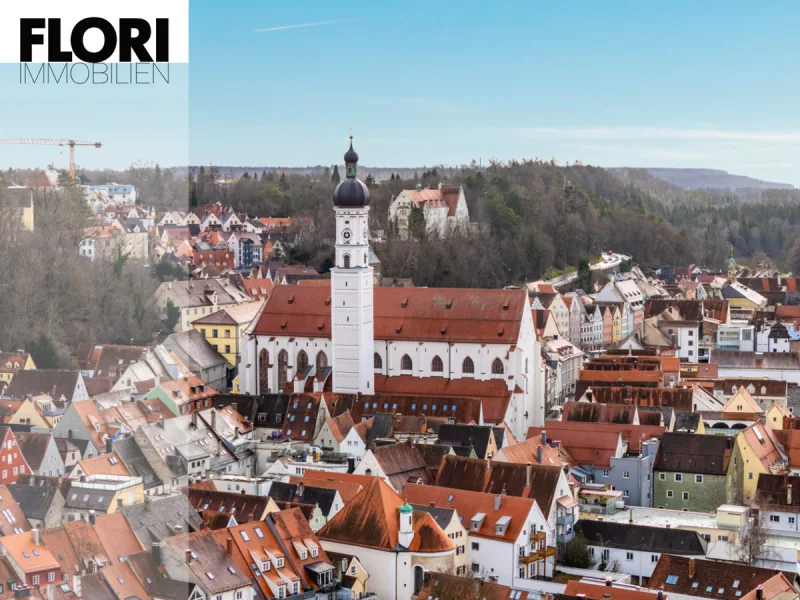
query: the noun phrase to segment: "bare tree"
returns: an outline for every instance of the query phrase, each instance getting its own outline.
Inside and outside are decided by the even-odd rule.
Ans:
[[[740,530],[737,538],[734,544],[734,551],[736,559],[748,565],[755,565],[757,561],[766,558],[771,554],[771,550],[768,545],[768,533],[762,522],[760,513],[757,513],[755,517],[747,522]]]

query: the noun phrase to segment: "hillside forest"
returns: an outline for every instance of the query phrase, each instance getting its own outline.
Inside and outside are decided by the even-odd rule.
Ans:
[[[375,251],[382,263],[383,277],[411,277],[417,286],[503,287],[557,273],[608,250],[629,254],[645,269],[692,263],[722,269],[732,248],[738,262],[752,264],[770,262],[789,271],[800,272],[800,190],[754,190],[745,194],[726,191],[684,190],[640,170],[628,169],[613,172],[582,164],[560,165],[552,161],[516,161],[480,167],[433,168],[384,174],[379,182],[367,169],[358,173],[370,187]],[[4,299],[0,313],[1,348],[35,348],[44,364],[63,364],[78,341],[148,344],[163,327],[148,302],[164,274],[164,264],[144,267],[121,257],[111,264],[81,260],[77,247],[90,218],[79,189],[65,181],[64,187],[41,189],[35,192],[36,232],[24,236],[5,230],[2,190],[11,183],[26,183],[35,171],[0,172],[0,293]],[[344,169],[340,166],[322,167],[302,173],[261,169],[243,172],[237,179],[223,178],[218,168],[162,169],[158,166],[137,164],[124,171],[78,171],[82,183],[130,183],[137,187],[141,204],[154,205],[161,212],[219,201],[252,215],[280,217],[311,217],[315,230],[294,247],[289,260],[311,264],[324,273],[332,264],[334,225],[331,194]],[[463,185],[473,227],[443,239],[425,233],[424,222],[417,221],[411,239],[399,239],[387,215],[392,196],[418,185],[436,187],[440,181]]]

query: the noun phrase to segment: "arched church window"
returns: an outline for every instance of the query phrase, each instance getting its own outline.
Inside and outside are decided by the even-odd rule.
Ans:
[[[316,357],[316,369],[318,373],[328,367],[328,360],[326,354],[321,350]]]
[[[308,356],[304,350],[302,350],[298,353],[297,360],[297,368],[298,372],[304,372],[307,368],[309,364]]]
[[[350,268],[350,256],[349,254],[345,254],[344,256],[343,254],[343,267],[346,268]]]
[[[265,348],[260,351],[258,364],[259,382],[259,393],[264,394],[268,392],[269,370],[269,353],[266,348]]]
[[[467,373],[474,374],[474,363],[470,357],[466,357],[463,361],[462,366],[462,372]]]
[[[411,359],[406,353],[401,359],[401,370],[406,371],[411,371],[413,368],[413,364]]]
[[[443,362],[441,358],[437,355],[432,359],[431,370],[435,373],[439,373],[443,372]]]
[[[377,353],[374,353],[374,369],[382,369],[382,360],[381,356]]]
[[[278,388],[281,392],[286,385],[288,380],[287,370],[288,362],[288,353],[284,350],[280,350],[278,357]]]
[[[502,375],[504,372],[504,367],[502,362],[499,358],[495,358],[492,364],[492,374],[498,375]]]

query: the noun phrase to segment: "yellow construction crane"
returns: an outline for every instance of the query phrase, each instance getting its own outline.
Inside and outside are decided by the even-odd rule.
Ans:
[[[74,156],[75,150],[75,146],[93,146],[99,149],[103,145],[99,142],[86,142],[74,140],[60,139],[0,139],[0,144],[13,144],[36,145],[46,145],[69,146],[69,155],[70,179],[74,181],[75,177],[75,161]]]

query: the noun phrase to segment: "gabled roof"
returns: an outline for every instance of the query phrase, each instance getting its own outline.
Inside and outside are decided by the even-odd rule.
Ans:
[[[192,552],[191,560],[186,567],[191,570],[195,579],[200,582],[201,586],[213,594],[218,594],[235,589],[248,587],[251,583],[250,578],[244,573],[240,573],[234,568],[230,558],[225,551],[215,540],[210,529],[190,534],[175,536],[164,539],[161,544],[169,548],[180,559],[184,559],[187,552]]]
[[[706,553],[706,543],[696,531],[673,528],[653,527],[633,524],[593,520],[579,520],[575,525],[576,534],[585,536],[590,545],[601,545],[605,547],[644,552],[661,553],[675,553],[683,556],[692,555],[705,557]]]
[[[19,370],[14,376],[4,395],[14,398],[21,399],[28,395],[50,394],[55,399],[62,395],[71,401],[81,372],[74,370],[45,369],[37,369],[33,370]]]
[[[48,448],[53,439],[50,433],[42,433],[22,432],[20,431],[15,433],[17,443],[27,463],[34,471],[38,471],[41,467]]]
[[[412,503],[444,508],[453,508],[463,520],[464,527],[470,531],[469,535],[508,542],[516,541],[527,524],[527,519],[535,504],[534,499],[509,496],[501,496],[494,494],[434,486],[411,484],[405,489],[407,500]],[[511,518],[503,533],[497,533],[497,521],[503,517]],[[471,528],[471,521],[478,515],[484,515],[478,529]],[[499,497],[499,509],[495,507]]]
[[[44,485],[32,485],[10,484],[6,486],[18,506],[26,517],[35,519],[44,520],[56,495],[60,493],[56,486]]]
[[[544,431],[547,436],[548,440],[553,442],[557,441],[564,446],[576,463],[583,465],[591,465],[595,467],[609,467],[611,458],[617,456],[617,452],[620,445],[621,435],[618,430],[601,429],[594,423],[580,424],[585,426],[580,428],[576,427],[550,427],[551,423],[562,423],[560,422],[548,422],[544,428],[529,428],[528,438],[540,437]],[[577,425],[577,423],[562,422],[568,425]]]
[[[261,519],[265,513],[269,501],[269,497],[207,489],[189,488],[187,495],[188,500],[195,510],[200,511],[207,510],[232,513],[239,523],[243,523]]]
[[[307,486],[311,486],[317,488],[326,488],[337,491],[345,504],[351,500],[363,488],[363,484],[357,481],[341,481],[332,477],[328,479],[309,477],[307,480],[305,476],[311,471],[306,471],[304,476],[290,476],[289,483],[294,484],[304,483]],[[315,473],[328,474],[324,471],[313,471]]]
[[[174,535],[176,526],[180,525],[185,532],[198,530],[202,525],[202,520],[185,496],[181,494],[168,497],[154,499],[147,502],[122,507],[122,512],[139,540],[145,548],[151,548],[154,542],[159,542],[169,536]]]
[[[318,538],[349,545],[360,546],[393,552],[398,547],[399,511],[404,502],[381,478],[372,477],[370,482],[340,511],[318,531]]]
[[[707,435],[688,433],[665,432],[662,439],[654,469],[659,471],[680,472],[714,475],[726,475],[731,453],[733,446],[733,439],[727,436]]]
[[[461,424],[443,424],[439,427],[438,436],[438,442],[444,444],[455,446],[473,447],[478,457],[483,458],[486,456],[489,443],[493,436],[493,428],[490,426],[485,426]]]
[[[669,554],[662,554],[652,574],[649,585],[653,589],[662,589],[668,598],[670,593],[707,598],[711,597],[726,600],[738,600],[747,599],[750,592],[754,592],[758,585],[763,585],[775,577],[784,577],[780,571],[759,568],[737,563],[720,561],[704,560]],[[764,595],[764,599],[769,600],[776,597]]]
[[[745,386],[740,386],[721,410],[721,412],[728,413],[740,413],[744,412],[758,414],[763,414],[764,410],[759,405],[748,391]]]
[[[395,443],[376,447],[372,451],[375,458],[394,489],[401,493],[409,481],[421,480],[422,483],[431,484],[433,479],[423,458],[415,448],[406,443]]]
[[[301,483],[297,484],[293,483],[274,482],[270,485],[269,492],[269,497],[278,502],[318,505],[325,516],[330,515],[338,491],[334,488],[318,487]]]

